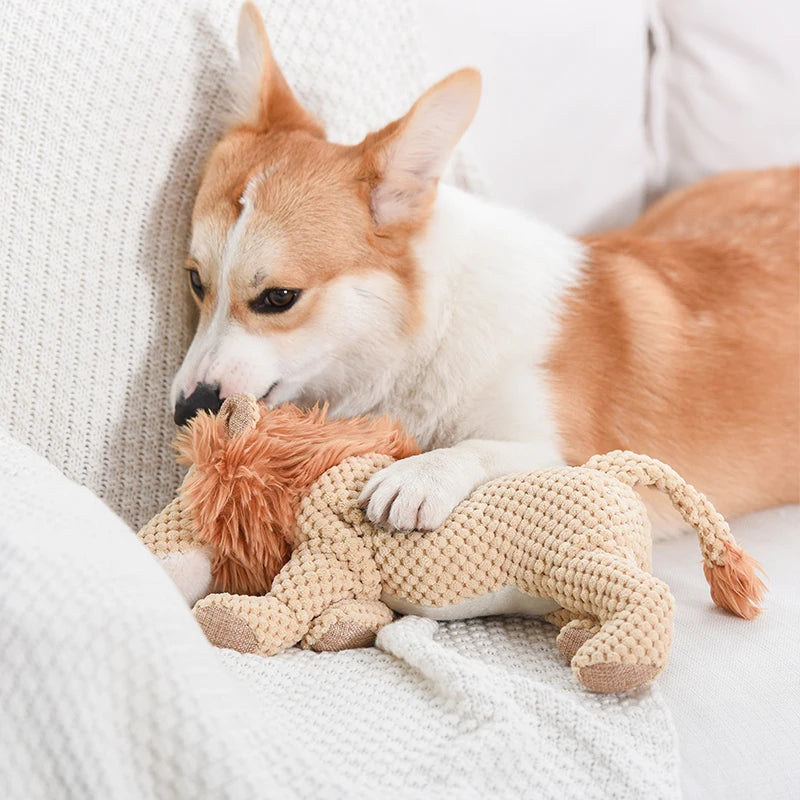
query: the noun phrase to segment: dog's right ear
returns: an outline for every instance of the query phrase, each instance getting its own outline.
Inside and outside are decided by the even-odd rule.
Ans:
[[[418,224],[427,217],[436,195],[438,182],[458,142],[470,123],[477,109],[481,91],[481,78],[478,70],[466,68],[452,74],[426,91],[405,116],[391,123],[379,131],[368,135],[357,148],[363,160],[363,173],[367,182],[371,184],[370,209],[377,227],[385,231],[397,224]]]
[[[238,25],[237,40],[239,55],[239,66],[232,83],[233,108],[230,121],[237,127],[246,127],[262,132],[280,129],[305,129],[317,136],[324,136],[323,129],[310,113],[299,103],[274,59],[261,15],[255,4],[248,0],[241,8]]]

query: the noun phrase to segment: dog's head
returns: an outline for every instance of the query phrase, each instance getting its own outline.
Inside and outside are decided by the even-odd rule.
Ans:
[[[319,123],[299,104],[273,58],[261,17],[249,2],[241,11],[238,33],[240,70],[234,84],[235,108],[230,129],[213,150],[205,168],[193,212],[191,245],[187,266],[189,284],[200,312],[198,330],[173,384],[172,397],[179,425],[201,408],[216,410],[223,399],[236,392],[250,393],[272,405],[288,401],[334,400],[371,381],[372,367],[395,360],[421,323],[424,282],[409,243],[425,226],[435,198],[438,181],[455,146],[474,115],[480,94],[480,74],[470,69],[459,71],[428,90],[405,115],[351,147],[328,142]]]

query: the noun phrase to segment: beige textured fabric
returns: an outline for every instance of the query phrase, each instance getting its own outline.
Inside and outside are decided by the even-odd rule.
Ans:
[[[215,605],[197,611],[197,619],[210,643],[220,647],[227,647],[243,653],[254,653],[258,651],[258,645],[254,634],[249,626],[240,618],[223,607]]]
[[[335,625],[315,643],[315,646],[308,648],[320,652],[338,652],[342,650],[373,646],[378,632],[371,628],[352,622],[343,622]]]
[[[617,452],[592,459],[586,467],[553,469],[502,478],[480,487],[437,531],[399,534],[372,526],[357,505],[357,497],[369,477],[392,461],[383,455],[347,459],[323,475],[302,503],[298,523],[300,543],[264,598],[217,593],[201,600],[194,609],[200,620],[214,606],[225,608],[247,623],[255,635],[260,653],[272,655],[300,641],[317,617],[344,600],[378,601],[382,593],[424,605],[445,606],[511,585],[533,596],[552,598],[570,614],[551,615],[551,620],[566,626],[560,649],[570,655],[575,676],[592,691],[623,691],[649,682],[665,667],[672,636],[673,600],[666,585],[650,574],[650,526],[644,505],[631,487],[639,482],[664,488],[698,530],[704,556],[721,558],[724,543],[733,541],[726,523],[701,496],[661,462],[631,453]]]
[[[234,437],[254,428],[259,415],[259,404],[254,396],[239,393],[229,396],[223,403],[218,413],[225,422],[229,436]]]
[[[336,603],[312,621],[308,631],[300,643],[303,648],[319,651],[334,651],[371,645],[374,641],[378,630],[394,618],[392,611],[379,601],[369,600],[346,600]]]
[[[580,647],[600,630],[599,624],[589,618],[575,618],[563,625],[560,625],[548,616],[548,620],[561,629],[556,641],[557,647],[564,657],[570,662]]]
[[[195,528],[192,518],[186,508],[181,493],[161,512],[152,519],[139,531],[138,536],[151,552],[158,557],[162,558],[172,553],[184,553],[203,546],[203,543],[197,540],[194,534]]]
[[[704,561],[715,566],[724,566],[725,545],[734,541],[728,523],[707,498],[693,486],[685,482],[677,472],[662,462],[626,451],[616,451],[607,454],[594,456],[585,464],[587,468],[600,470],[631,486],[649,486],[666,493],[685,521],[697,531]]]

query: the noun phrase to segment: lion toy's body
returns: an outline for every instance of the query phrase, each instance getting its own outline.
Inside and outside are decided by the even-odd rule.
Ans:
[[[754,617],[762,586],[754,572],[755,562],[734,544],[727,524],[706,499],[663,463],[622,450],[596,457],[582,467],[556,468],[505,477],[480,486],[436,531],[399,533],[368,523],[357,498],[370,478],[399,455],[369,452],[369,440],[318,461],[318,477],[307,476],[281,532],[260,533],[260,537],[282,535],[288,546],[274,579],[246,560],[265,549],[248,544],[241,528],[241,481],[247,485],[246,498],[258,490],[251,485],[258,468],[247,448],[247,437],[264,438],[258,427],[273,411],[262,411],[251,399],[234,397],[220,413],[223,420],[201,419],[190,432],[192,468],[171,514],[158,516],[140,535],[160,558],[202,547],[209,553],[214,592],[195,603],[194,615],[213,644],[269,656],[298,643],[315,650],[334,650],[371,644],[378,630],[393,619],[393,611],[447,620],[511,612],[543,617],[560,628],[557,644],[579,681],[591,691],[616,692],[634,689],[652,681],[666,666],[672,635],[673,600],[667,586],[650,573],[651,532],[645,506],[633,487],[646,484],[664,490],[698,533],[713,601],[741,616]],[[382,428],[384,451],[414,452],[400,430],[387,438]],[[208,477],[227,487],[208,506]],[[262,575],[263,591],[243,593],[238,585],[253,584],[252,575]],[[229,438],[216,440],[199,428],[216,424]],[[221,568],[230,559],[237,561],[237,571]],[[221,460],[210,459],[216,447]],[[321,418],[318,425],[336,425]]]

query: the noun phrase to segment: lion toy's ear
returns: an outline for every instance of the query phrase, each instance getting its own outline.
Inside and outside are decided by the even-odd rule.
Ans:
[[[255,397],[248,394],[239,393],[228,396],[223,403],[218,413],[219,418],[223,421],[229,437],[233,438],[255,428],[260,417],[261,409]]]

